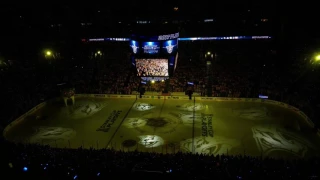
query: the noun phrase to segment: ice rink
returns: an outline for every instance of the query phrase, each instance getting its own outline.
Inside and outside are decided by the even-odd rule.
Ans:
[[[25,120],[10,129],[6,136],[8,140],[19,142],[27,142],[45,144],[55,147],[64,147],[77,148],[81,146],[85,148],[112,148],[127,151],[137,150],[142,151],[169,153],[179,152],[177,151],[211,154],[245,154],[257,156],[289,157],[308,157],[314,155],[319,155],[320,139],[310,126],[298,115],[290,110],[275,105],[256,102],[239,102],[179,100],[169,99],[122,99],[76,98],[75,105],[66,107],[61,100],[48,104],[31,115],[27,116]]]

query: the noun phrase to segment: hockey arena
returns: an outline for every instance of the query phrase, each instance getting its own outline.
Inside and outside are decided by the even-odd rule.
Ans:
[[[10,141],[19,142],[44,144],[60,148],[92,148],[96,149],[109,148],[125,151],[143,151],[165,153],[185,152],[209,154],[244,154],[256,156],[289,157],[307,157],[319,155],[319,137],[314,131],[306,116],[300,111],[288,105],[276,101],[257,99],[233,98],[222,98],[194,97],[190,101],[187,96],[146,96],[141,97],[134,95],[76,95],[74,104],[69,103],[66,107],[61,99],[46,102],[36,107],[7,127],[4,132],[5,137]]]

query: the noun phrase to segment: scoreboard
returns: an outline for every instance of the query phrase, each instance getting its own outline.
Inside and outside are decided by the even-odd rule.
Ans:
[[[175,69],[177,63],[178,49],[178,43],[179,33],[172,34],[153,36],[133,35],[129,41],[131,50],[131,59],[132,65],[136,68],[137,72],[137,76],[144,77],[168,77],[172,75]]]

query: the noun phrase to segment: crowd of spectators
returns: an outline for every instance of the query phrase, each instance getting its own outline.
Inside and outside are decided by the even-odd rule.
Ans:
[[[227,155],[217,155],[189,154],[177,152],[176,154],[159,154],[151,152],[123,151],[115,151],[111,149],[102,149],[98,150],[90,149],[59,149],[46,146],[31,144],[27,145],[17,144],[12,144],[8,142],[2,142],[2,151],[4,155],[1,162],[4,167],[3,175],[8,175],[7,178],[29,178],[50,179],[94,179],[117,178],[162,179],[244,179],[269,179],[273,178],[282,179],[318,179],[320,166],[319,158],[289,160],[257,157],[242,155],[235,156]]]
[[[144,177],[153,178],[158,177],[194,179],[207,179],[211,178],[222,179],[269,179],[273,178],[286,179],[316,179],[319,175],[319,159],[299,160],[290,161],[284,160],[245,156],[232,156],[226,155],[212,156],[185,154],[180,153],[174,154],[160,154],[141,152],[121,152],[108,149],[97,150],[89,149],[56,149],[45,146],[13,144],[2,140],[0,145],[3,149],[3,165],[8,173],[23,177],[41,177],[41,179],[97,179],[109,177],[113,175],[120,177],[131,173],[138,176],[140,170],[152,175]],[[272,52],[270,56],[257,55],[249,58],[237,55],[233,61],[224,60],[231,57],[221,55],[213,60],[211,65],[206,65],[206,60],[198,61],[183,57],[179,59],[177,68],[173,76],[169,80],[169,92],[185,92],[188,87],[188,82],[192,82],[194,91],[198,92],[205,96],[209,89],[214,97],[240,97],[257,98],[259,94],[266,95],[271,99],[282,101],[290,104],[306,112],[313,121],[317,123],[319,104],[318,106],[319,78],[311,78],[317,70],[313,68],[310,72],[305,73],[304,67],[300,62],[294,62],[288,67],[284,69],[278,68],[274,61],[257,61],[253,59],[272,59]],[[3,101],[1,117],[1,130],[13,120],[39,103],[57,95],[59,90],[57,84],[64,82],[72,82],[76,89],[77,93],[130,94],[139,89],[141,80],[136,74],[129,63],[110,62],[93,66],[85,65],[73,66],[63,71],[58,70],[52,71],[45,70],[39,71],[32,66],[16,65],[1,72],[0,81],[1,91]],[[161,91],[166,88],[166,83],[161,82],[149,83],[145,85],[147,91]],[[301,63],[307,63],[307,59]],[[208,88],[209,84],[213,88]]]
[[[166,59],[136,59],[136,63],[137,73],[138,76],[157,76],[155,77],[162,76],[169,76],[168,64],[168,60]]]

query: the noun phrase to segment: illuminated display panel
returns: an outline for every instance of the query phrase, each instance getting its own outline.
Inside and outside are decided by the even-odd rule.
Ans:
[[[160,51],[160,43],[158,42],[146,42],[142,43],[142,45],[143,53],[148,54],[158,54]]]
[[[130,41],[130,45],[132,52],[132,53],[137,54],[139,51],[139,47],[140,49],[139,44],[137,41],[132,40]]]
[[[136,59],[136,62],[137,76],[144,77],[165,77],[169,76],[168,65],[168,59]]]
[[[162,49],[164,54],[173,54],[177,52],[178,46],[178,41],[176,38],[175,40],[171,40],[165,41],[162,42]]]
[[[194,41],[205,40],[203,41],[209,40],[207,41],[216,40],[232,40],[257,39],[270,39],[273,37],[269,36],[223,36],[221,37],[187,37],[177,38],[180,41]],[[95,38],[93,39],[84,39],[84,42],[89,41],[89,42],[100,41],[130,41],[130,39],[128,38]],[[177,39],[174,38],[178,36],[169,36],[173,38],[170,38],[166,36],[159,36],[158,41],[171,40]]]

